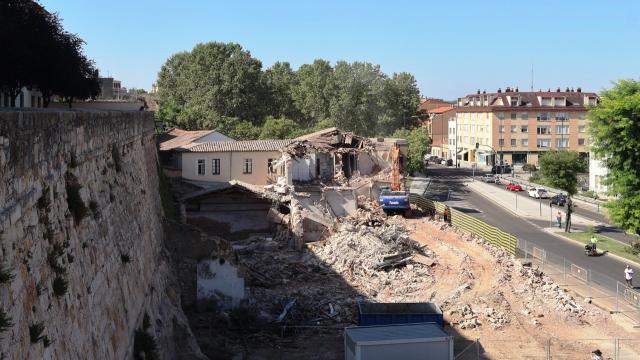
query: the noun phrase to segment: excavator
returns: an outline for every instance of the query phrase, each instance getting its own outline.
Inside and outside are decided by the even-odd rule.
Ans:
[[[403,187],[401,180],[401,165],[400,160],[401,156],[399,147],[395,145],[391,148],[390,155],[392,170],[390,187],[382,190],[379,196],[378,201],[384,212],[389,214],[398,212],[407,215],[410,213],[409,192],[405,189]]]

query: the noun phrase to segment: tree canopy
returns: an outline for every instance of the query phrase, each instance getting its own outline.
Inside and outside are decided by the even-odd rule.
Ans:
[[[381,71],[379,65],[363,62],[337,62],[334,67],[326,60],[318,59],[310,64],[304,64],[294,71],[288,62],[277,62],[263,72],[261,62],[238,44],[212,42],[198,45],[191,51],[174,54],[165,62],[158,76],[158,118],[171,125],[191,129],[221,129],[229,126],[228,119],[237,118],[236,124],[246,121],[256,127],[268,127],[260,130],[262,136],[292,137],[300,131],[311,131],[326,125],[334,126],[366,136],[389,135],[399,127],[410,127],[416,124],[416,110],[419,103],[419,93],[415,79],[411,74],[403,73],[388,76]]]
[[[408,149],[407,170],[411,173],[424,170],[424,156],[428,153],[431,146],[431,140],[425,128],[418,127],[413,129],[400,128],[394,132],[393,137],[406,139],[408,143]]]
[[[76,98],[88,98],[96,96],[100,90],[94,63],[83,54],[82,49],[84,42],[79,37],[64,30],[57,14],[51,14],[35,1],[27,0],[5,0],[0,3],[0,42],[5,49],[12,49],[0,55],[0,90],[16,96],[23,87],[36,88],[42,92],[46,108],[52,95],[58,95],[69,102]]]
[[[591,149],[597,158],[601,159],[608,170],[608,174],[605,180],[609,193],[615,197],[607,204],[609,217],[619,226],[633,233],[640,234],[640,86],[640,82],[635,80],[621,80],[616,82],[613,88],[604,91],[600,94],[601,100],[600,104],[589,112]]]
[[[573,211],[573,205],[570,197],[577,193],[578,175],[587,171],[587,164],[585,160],[579,156],[578,152],[570,151],[552,151],[546,153],[540,157],[539,161],[540,171],[545,183],[552,187],[560,189],[566,192],[568,196],[566,217],[565,224],[565,231],[569,232],[571,224],[571,215]]]

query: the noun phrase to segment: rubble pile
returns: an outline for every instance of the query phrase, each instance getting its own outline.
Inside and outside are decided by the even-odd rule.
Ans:
[[[522,266],[519,272],[520,276],[525,280],[523,284],[516,289],[516,293],[529,295],[529,299],[539,298],[545,303],[549,304],[559,311],[567,312],[572,315],[581,316],[586,313],[585,309],[575,301],[576,300],[550,278],[537,269],[532,268],[529,266]]]

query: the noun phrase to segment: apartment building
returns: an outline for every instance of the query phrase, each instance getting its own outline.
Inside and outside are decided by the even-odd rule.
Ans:
[[[455,124],[456,110],[455,108],[449,108],[444,111],[433,116],[430,123],[429,133],[432,139],[431,150],[431,155],[433,155],[447,159],[453,159],[454,157],[449,150],[451,141],[451,135],[450,137],[451,130],[449,126],[451,121]]]
[[[549,150],[570,150],[580,152],[584,157],[588,157],[588,142],[586,113],[589,107],[596,106],[599,101],[597,94],[583,92],[579,87],[575,90],[567,88],[564,92],[559,88],[555,91],[521,92],[517,89],[507,87],[504,92],[500,89],[494,93],[478,92],[459,99],[456,111],[457,155],[460,160],[485,165],[492,165],[501,161],[512,164],[537,163],[540,155]]]

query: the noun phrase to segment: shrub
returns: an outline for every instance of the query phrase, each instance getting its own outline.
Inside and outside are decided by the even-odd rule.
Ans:
[[[113,144],[111,150],[115,168],[117,173],[122,171],[122,169],[121,156],[118,148],[116,144]]]
[[[523,165],[522,170],[528,172],[532,172],[537,171],[536,165],[527,163]]]
[[[49,206],[50,206],[49,193],[49,187],[45,186],[42,191],[42,194],[37,203],[38,209],[43,210],[48,210]]]
[[[78,223],[88,214],[88,210],[81,197],[79,192],[82,187],[77,181],[74,175],[70,173],[67,173],[66,180],[67,203],[70,211],[71,212],[76,223]]]
[[[626,252],[636,256],[640,256],[640,242],[634,242],[632,245],[626,248],[625,249]]]
[[[123,253],[121,255],[121,260],[123,264],[127,264],[131,262],[131,258],[129,254]]]
[[[42,338],[44,347],[46,348],[50,346],[52,342],[49,338],[48,336],[45,336]]]
[[[43,339],[42,332],[43,332],[45,327],[44,326],[43,322],[39,322],[29,326],[30,341],[34,344],[39,342],[39,341]]]
[[[589,191],[585,191],[580,194],[585,197],[592,198],[595,196],[595,192],[591,190],[587,190]]]
[[[4,309],[0,308],[0,334],[7,331],[10,328],[14,325],[11,318],[7,314],[4,310]]]
[[[12,282],[15,277],[15,275],[11,273],[11,268],[6,268],[2,266],[0,266],[0,284],[8,284]]]
[[[55,296],[57,297],[61,297],[65,295],[68,289],[68,281],[64,278],[60,276],[56,276],[53,282],[53,291]]]
[[[64,249],[59,243],[55,243],[47,255],[47,261],[49,265],[56,274],[61,275],[66,273],[66,270],[63,265],[60,264],[58,260],[64,253]]]
[[[71,168],[75,168],[79,165],[78,164],[75,154],[72,153],[70,157],[70,161],[68,165]]]
[[[142,326],[135,331],[134,340],[134,359],[139,360],[137,359],[154,360],[159,359],[159,355],[157,351],[157,346],[156,341],[154,337],[147,332],[150,326],[150,320],[149,316],[145,312],[142,323]]]

